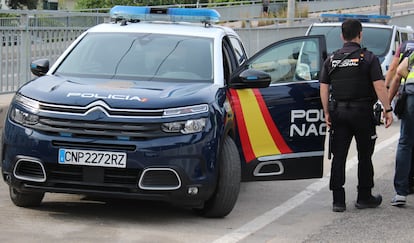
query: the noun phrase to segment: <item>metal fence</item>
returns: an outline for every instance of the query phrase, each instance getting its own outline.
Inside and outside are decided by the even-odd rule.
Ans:
[[[66,48],[83,32],[90,27],[103,22],[108,18],[108,14],[90,13],[73,13],[54,11],[41,11],[37,12],[29,11],[17,11],[16,17],[9,17],[0,19],[0,34],[1,38],[0,51],[0,58],[1,62],[0,69],[0,93],[14,92],[24,83],[33,78],[30,72],[30,61],[35,59],[48,58],[52,64]]]

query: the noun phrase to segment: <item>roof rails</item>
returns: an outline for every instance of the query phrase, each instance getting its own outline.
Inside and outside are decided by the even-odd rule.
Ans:
[[[220,15],[216,10],[204,8],[159,8],[131,6],[114,6],[110,11],[110,17],[116,21],[122,20],[127,21],[133,22],[146,21],[157,21],[188,22],[199,22],[203,23],[208,24],[214,23],[219,21]]]
[[[332,14],[326,13],[320,15],[322,23],[323,22],[342,22],[347,19],[357,19],[362,22],[371,23],[375,23],[388,24],[391,19],[391,17],[386,15],[372,15],[352,14]]]

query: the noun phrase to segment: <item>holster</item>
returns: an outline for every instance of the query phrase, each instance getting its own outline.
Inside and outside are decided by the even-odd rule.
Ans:
[[[336,110],[337,106],[337,101],[335,100],[330,100],[328,104],[328,107],[329,111],[332,111]]]

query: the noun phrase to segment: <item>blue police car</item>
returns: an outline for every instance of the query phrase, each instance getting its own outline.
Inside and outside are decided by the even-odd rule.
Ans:
[[[91,28],[74,41],[52,66],[45,58],[31,63],[31,71],[38,77],[28,82],[18,90],[10,106],[3,131],[2,149],[2,177],[9,186],[11,199],[16,206],[31,207],[40,205],[45,193],[69,193],[85,195],[167,201],[192,208],[201,215],[208,217],[224,217],[231,212],[236,203],[241,181],[318,178],[322,176],[325,130],[325,125],[319,95],[318,74],[326,53],[324,36],[295,37],[270,45],[249,59],[239,36],[232,29],[218,25],[219,13],[209,9],[158,8],[115,6],[110,11],[112,21]]]

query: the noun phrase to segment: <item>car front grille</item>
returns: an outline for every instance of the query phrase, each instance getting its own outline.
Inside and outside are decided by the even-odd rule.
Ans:
[[[47,175],[48,183],[52,182],[55,183],[80,184],[89,184],[115,186],[124,186],[128,187],[137,188],[137,184],[140,172],[138,169],[109,168],[99,167],[76,166],[68,165],[47,165]]]
[[[96,101],[86,106],[75,106],[59,105],[44,103],[40,103],[39,121],[35,124],[27,126],[41,133],[62,137],[111,140],[119,140],[130,141],[143,140],[160,137],[173,136],[174,134],[163,132],[161,128],[162,123],[154,122],[155,119],[162,117],[163,110],[141,110],[112,108],[102,101]]]
[[[156,123],[136,124],[132,124],[116,122],[100,121],[68,120],[41,117],[37,124],[32,126],[32,128],[40,132],[66,137],[81,138],[95,138],[117,140],[140,140],[168,136],[168,133],[164,133],[161,129],[160,124]]]

